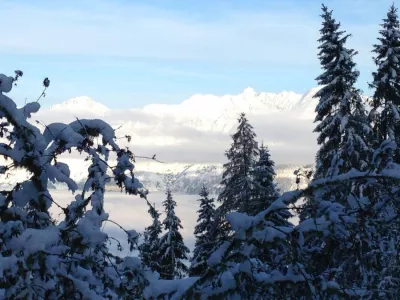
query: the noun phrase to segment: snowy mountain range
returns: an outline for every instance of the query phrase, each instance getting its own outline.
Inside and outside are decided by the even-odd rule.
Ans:
[[[207,131],[214,131],[229,132],[236,123],[237,116],[242,112],[249,115],[264,116],[280,112],[297,112],[301,118],[310,119],[314,118],[314,112],[316,104],[318,100],[312,98],[318,89],[312,89],[303,95],[285,91],[277,94],[264,92],[260,93],[256,92],[253,88],[246,88],[243,92],[237,95],[226,95],[222,96],[210,95],[195,95],[177,105],[157,104],[152,104],[144,107],[142,112],[160,117],[175,116],[177,121],[185,124],[198,130]]]
[[[172,170],[163,173],[141,172],[137,172],[136,175],[149,191],[166,191],[167,186],[171,186],[172,191],[175,192],[187,194],[198,194],[200,191],[203,185],[207,186],[211,194],[219,194],[222,187],[220,184],[222,177],[222,165],[192,165],[185,168],[180,172]],[[276,174],[275,181],[281,192],[292,190],[297,188],[296,179],[294,171],[300,168],[304,168],[308,169],[313,167],[310,165],[277,165],[275,168]],[[302,182],[303,187],[304,182]]]
[[[274,93],[256,92],[253,88],[247,87],[242,93],[235,95],[228,95],[218,96],[210,94],[203,95],[199,94],[194,95],[179,104],[150,104],[140,109],[134,108],[126,111],[134,113],[142,112],[145,115],[150,115],[157,118],[164,118],[173,116],[175,121],[183,123],[198,130],[229,132],[238,115],[242,112],[251,115],[268,115],[279,112],[296,112],[301,118],[310,119],[314,119],[314,112],[318,99],[312,98],[319,88],[313,88],[304,94],[300,94],[284,91],[280,93]],[[119,110],[112,110],[100,103],[96,102],[88,96],[82,96],[70,99],[62,103],[51,106],[47,111],[56,113],[61,112],[64,114],[78,115],[85,114],[91,116],[111,117]],[[132,126],[135,121],[119,120],[124,123],[124,127]]]
[[[214,193],[218,191],[222,172],[222,165],[225,161],[224,153],[231,144],[230,135],[236,128],[238,115],[244,111],[253,126],[260,142],[267,144],[277,165],[277,181],[282,189],[286,190],[294,187],[293,170],[306,164],[313,163],[316,150],[316,138],[312,131],[314,127],[314,112],[318,99],[312,97],[320,88],[312,88],[304,94],[289,92],[273,93],[257,92],[252,88],[248,88],[236,95],[194,95],[179,104],[151,104],[144,107],[121,110],[112,109],[85,96],[74,98],[47,108],[43,108],[32,118],[32,122],[38,120],[46,124],[53,122],[69,122],[79,118],[102,118],[114,127],[120,143],[129,147],[136,155],[150,157],[156,152],[158,159],[165,163],[159,163],[145,159],[138,159],[136,174],[151,191],[162,190],[173,181],[173,190],[192,194],[198,192],[203,183],[209,185]],[[77,159],[77,154],[73,154],[69,157],[62,158],[70,165],[72,175],[80,184],[85,180],[87,165],[82,164],[82,159]],[[18,180],[24,175],[17,172],[13,176]],[[131,136],[131,142],[126,141],[125,136]],[[13,181],[12,176],[8,176],[7,182]],[[0,178],[1,182],[6,182]]]

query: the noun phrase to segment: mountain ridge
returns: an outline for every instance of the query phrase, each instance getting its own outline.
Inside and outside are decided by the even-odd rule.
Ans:
[[[266,106],[274,108],[277,110],[286,110],[298,107],[300,100],[304,100],[304,96],[309,95],[310,91],[319,90],[319,87],[310,89],[306,93],[301,94],[291,91],[283,91],[278,93],[258,92],[253,87],[248,87],[238,94],[226,94],[222,95],[204,94],[195,94],[177,104],[166,104],[154,103],[146,105],[140,108],[129,108],[133,110],[141,110],[148,113],[152,113],[161,111],[164,113],[167,111],[181,107],[190,109],[202,107],[206,104],[221,105],[226,104],[230,102],[239,109],[244,103],[249,102],[259,101]],[[44,109],[50,110],[69,109],[69,110],[94,109],[91,113],[107,112],[111,110],[104,104],[96,101],[88,96],[78,96],[56,104]],[[220,102],[216,102],[213,100],[220,100]]]

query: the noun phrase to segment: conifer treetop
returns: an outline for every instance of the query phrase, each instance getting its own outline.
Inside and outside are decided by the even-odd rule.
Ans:
[[[352,167],[359,169],[367,167],[365,161],[369,154],[363,153],[369,151],[365,136],[369,135],[371,130],[367,118],[366,113],[359,90],[353,86],[360,73],[354,69],[356,65],[352,57],[358,53],[351,49],[346,48],[345,44],[349,35],[343,31],[339,31],[340,25],[332,16],[332,12],[323,4],[322,25],[320,43],[318,55],[324,72],[316,79],[323,88],[318,91],[314,97],[320,98],[316,110],[315,122],[319,122],[314,131],[319,133],[317,140],[321,147],[317,154],[315,178],[320,178],[346,171]],[[355,147],[357,154],[352,157],[347,157]]]
[[[199,194],[201,198],[197,200],[200,202],[200,208],[198,211],[198,216],[197,223],[195,227],[194,234],[196,238],[195,247],[193,252],[193,256],[191,260],[190,273],[192,275],[202,275],[207,268],[207,261],[216,243],[212,236],[213,232],[212,233],[214,222],[215,214],[215,210],[214,199],[209,197],[209,193],[206,187],[203,186]]]
[[[379,31],[381,37],[377,37],[381,44],[375,44],[373,51],[376,55],[373,60],[378,67],[378,71],[372,73],[374,81],[369,86],[375,89],[373,100],[373,106],[376,108],[383,105],[389,101],[398,105],[400,104],[399,98],[400,70],[400,29],[397,9],[392,5],[387,14],[387,18],[383,19],[384,23],[380,25],[384,28]]]
[[[165,210],[166,216],[163,222],[164,228],[166,231],[160,240],[160,252],[161,256],[160,261],[160,276],[164,279],[178,279],[184,277],[188,271],[187,266],[181,261],[188,259],[188,255],[190,251],[185,245],[181,234],[178,230],[184,228],[181,224],[181,220],[176,216],[175,211],[176,202],[173,199],[171,191],[168,189],[166,193],[167,198],[163,203]]]
[[[342,99],[346,94],[349,88],[353,87],[359,75],[359,71],[354,70],[355,64],[351,58],[358,53],[352,49],[345,48],[345,44],[350,34],[344,35],[346,31],[339,31],[340,26],[332,16],[333,11],[329,11],[326,5],[322,5],[323,14],[321,16],[323,19],[321,31],[321,38],[317,40],[321,45],[317,48],[321,50],[318,55],[324,72],[316,78],[319,85],[325,86],[313,96],[320,99],[319,103],[316,108],[317,115],[314,121],[322,121],[324,117],[335,112]]]
[[[373,79],[369,86],[375,90],[372,98],[372,104],[373,108],[370,114],[370,119],[374,124],[375,134],[378,144],[387,139],[398,142],[395,131],[396,124],[400,121],[399,113],[400,99],[400,29],[397,9],[392,5],[389,9],[387,16],[383,21],[382,28],[379,32],[380,36],[378,38],[379,44],[375,44],[373,51],[375,54],[374,61],[378,70],[372,73]],[[393,156],[392,152],[389,156]]]
[[[153,271],[160,271],[160,266],[159,240],[159,236],[162,231],[162,227],[161,223],[159,219],[160,213],[148,202],[149,209],[148,211],[152,219],[152,224],[145,228],[144,239],[143,243],[139,246],[140,256],[144,265],[148,267]]]
[[[222,202],[221,209],[223,214],[228,212],[237,210],[242,211],[247,211],[249,207],[252,186],[250,178],[251,174],[251,169],[255,161],[258,154],[258,146],[255,140],[256,135],[253,130],[253,128],[246,118],[244,113],[241,113],[238,122],[239,124],[236,132],[231,136],[233,141],[230,149],[225,153],[229,161],[224,165],[223,178],[221,183],[224,187],[218,198],[218,201]]]

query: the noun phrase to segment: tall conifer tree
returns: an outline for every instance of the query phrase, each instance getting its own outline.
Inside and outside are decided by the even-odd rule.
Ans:
[[[354,178],[350,180],[352,172],[367,171],[372,167],[371,160],[372,149],[371,144],[372,130],[367,120],[366,112],[359,91],[353,86],[359,74],[353,61],[354,50],[345,48],[345,44],[348,37],[344,31],[339,31],[340,25],[332,18],[332,13],[323,4],[323,23],[320,51],[319,55],[324,73],[316,79],[324,86],[317,94],[320,99],[317,109],[316,121],[320,122],[315,130],[320,133],[318,141],[321,146],[317,156],[317,166],[316,175],[311,185],[320,186],[308,197],[298,229],[306,230],[302,255],[309,263],[306,268],[308,273],[320,281],[321,292],[326,292],[332,297],[340,295],[341,297],[364,293],[371,295],[372,290],[378,291],[379,274],[383,269],[376,262],[381,260],[379,256],[380,242],[386,240],[382,234],[385,230],[376,230],[390,214],[386,204],[379,197],[375,197],[376,181]],[[326,288],[334,282],[340,287],[330,291]],[[346,173],[345,177],[330,182],[331,178]]]
[[[353,168],[364,171],[367,167],[370,151],[365,136],[371,133],[364,106],[359,91],[354,86],[359,75],[358,71],[354,69],[356,65],[353,60],[353,56],[357,54],[354,50],[344,47],[349,35],[339,30],[340,26],[332,16],[332,12],[323,4],[322,9],[323,26],[321,32],[319,57],[324,72],[317,78],[318,84],[325,86],[314,95],[320,100],[316,108],[316,114],[315,122],[319,122],[314,131],[319,133],[318,142],[321,147],[317,154],[315,178],[322,178],[346,172]]]
[[[145,228],[144,239],[143,243],[139,246],[140,256],[144,265],[148,267],[153,271],[160,272],[160,258],[159,245],[160,241],[159,236],[162,231],[162,227],[161,223],[159,219],[160,215],[158,211],[150,204],[148,202],[149,209],[148,211],[152,219],[152,224],[148,227]]]
[[[175,211],[176,203],[173,199],[172,192],[168,189],[166,193],[167,199],[162,203],[165,209],[166,217],[163,222],[164,228],[167,232],[160,238],[160,252],[161,256],[160,277],[164,279],[177,279],[182,278],[187,274],[188,270],[187,266],[183,262],[182,260],[187,260],[188,258],[189,249],[185,245],[181,234],[178,230],[183,228],[181,224],[181,220],[176,216]]]
[[[345,45],[349,35],[339,30],[340,24],[332,17],[332,13],[326,6],[322,4],[323,19],[321,32],[319,57],[324,72],[317,79],[318,83],[324,87],[315,94],[320,99],[316,109],[317,114],[315,120],[318,124],[314,131],[319,133],[318,142],[321,146],[316,158],[316,168],[314,180],[326,178],[345,173],[353,169],[361,171],[367,170],[370,166],[372,150],[370,143],[372,132],[360,93],[354,86],[360,72],[354,69],[356,65],[353,61],[353,56],[357,53],[352,49],[347,49]],[[324,198],[336,201],[346,205],[348,195],[353,192],[354,186],[343,186],[343,189],[327,190]],[[302,220],[308,217],[316,217],[316,199],[307,199],[305,209],[301,212],[300,219]]]
[[[380,30],[379,44],[374,45],[373,51],[376,55],[374,61],[377,66],[377,71],[373,72],[373,81],[369,86],[374,89],[374,94],[372,98],[372,104],[371,119],[374,124],[374,136],[376,141],[375,146],[379,146],[385,141],[382,147],[391,142],[396,142],[397,146],[387,147],[388,152],[385,156],[384,164],[393,161],[394,156],[397,154],[397,162],[399,162],[398,144],[400,143],[400,128],[398,128],[400,99],[400,26],[396,8],[392,5],[389,10]]]
[[[204,185],[199,194],[201,198],[197,201],[200,201],[200,209],[198,212],[198,218],[194,233],[196,237],[195,248],[193,252],[193,257],[191,261],[190,272],[191,277],[192,276],[205,274],[204,273],[207,267],[207,261],[210,255],[215,244],[212,235],[212,227],[214,220],[215,210],[214,199],[209,197],[209,193],[206,187]]]
[[[272,202],[278,198],[279,194],[276,185],[274,181],[276,174],[274,170],[274,162],[271,158],[268,148],[262,144],[259,150],[259,156],[252,169],[252,180],[254,184],[253,191],[253,195],[251,200],[250,209],[250,214],[255,215],[264,210],[268,208]]]
[[[236,133],[232,135],[233,141],[230,148],[225,154],[229,161],[224,166],[223,179],[221,183],[224,187],[218,198],[218,201],[222,202],[221,207],[222,212],[225,214],[232,211],[236,211],[248,213],[249,212],[253,186],[251,176],[252,176],[251,172],[257,156],[258,152],[257,142],[255,140],[256,135],[253,130],[253,128],[249,123],[244,113],[243,112],[238,120],[239,125]]]
[[[281,216],[291,216],[286,203],[279,199],[271,203],[267,209],[255,216],[234,212],[227,214],[227,220],[231,226],[234,234],[226,241],[218,245],[208,260],[208,269],[185,296],[189,299],[233,299],[291,299],[299,296],[294,288],[297,280],[302,281],[302,267],[291,253],[290,236],[294,226]],[[300,283],[302,287],[304,293],[304,284]]]

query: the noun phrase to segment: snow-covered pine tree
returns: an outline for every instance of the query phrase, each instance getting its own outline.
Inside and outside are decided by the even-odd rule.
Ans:
[[[392,5],[389,9],[380,31],[379,44],[375,45],[373,51],[376,55],[374,61],[377,66],[377,71],[372,73],[373,81],[369,86],[375,90],[372,99],[372,110],[370,114],[374,127],[375,141],[375,151],[372,162],[378,173],[393,172],[399,168],[400,158],[400,125],[399,121],[400,93],[400,26],[396,7]],[[388,298],[392,297],[396,298],[393,293],[393,289],[399,293],[398,282],[400,275],[400,264],[396,256],[397,250],[399,244],[400,224],[398,217],[400,213],[399,205],[400,199],[400,179],[382,177],[368,182],[364,187],[368,198],[375,207],[384,207],[384,209],[374,213],[373,223],[369,221],[370,226],[373,230],[375,247],[369,247],[373,250],[379,248],[379,252],[370,251],[369,259],[364,261],[369,262],[368,266],[373,266],[373,276],[368,277],[369,284]],[[369,294],[376,298],[377,292],[370,289]],[[371,236],[366,240],[371,245]]]
[[[400,177],[397,168],[396,172],[385,172],[381,174],[354,171],[324,179],[313,180],[306,188],[286,193],[272,203],[268,209],[255,216],[237,213],[228,213],[227,218],[234,233],[233,238],[219,246],[210,257],[207,271],[186,293],[187,298],[210,299],[344,299],[396,299],[399,295],[399,273],[395,256],[395,245],[377,230],[381,226],[390,229],[390,222],[397,216],[384,201],[368,204],[365,198],[357,198],[364,209],[357,208],[352,210],[337,202],[323,199],[327,190],[340,189],[344,182],[356,182],[383,179],[395,179]],[[294,226],[279,216],[289,214],[290,208],[302,197],[319,199],[317,209],[318,217],[307,219]],[[315,236],[312,240],[306,236]],[[319,241],[310,245],[310,241],[314,242]]]
[[[315,212],[313,217],[303,220],[295,229],[304,235],[300,254],[307,272],[313,280],[313,289],[320,294],[324,294],[326,298],[339,297],[339,299],[351,297],[366,299],[395,299],[399,296],[400,268],[396,258],[397,231],[395,225],[397,214],[391,204],[395,193],[388,183],[399,181],[400,167],[395,169],[383,170],[381,172],[352,170],[347,173],[323,179],[313,180],[305,190],[303,197],[316,199]],[[344,199],[335,197],[334,190],[343,191],[344,187],[354,187]]]
[[[164,228],[166,230],[165,234],[161,237],[160,242],[159,253],[161,254],[160,261],[160,278],[169,280],[182,278],[188,273],[188,267],[184,264],[183,260],[187,260],[190,250],[185,246],[182,235],[179,231],[182,227],[180,219],[176,216],[175,211],[176,203],[173,198],[171,191],[167,189],[166,195],[167,197],[163,204],[166,216],[163,222]]]
[[[160,254],[159,249],[160,241],[159,236],[162,231],[162,227],[161,223],[159,219],[160,215],[158,211],[148,202],[149,209],[148,211],[152,219],[152,223],[150,226],[146,227],[143,235],[144,239],[143,243],[139,246],[140,256],[143,264],[148,267],[153,271],[160,272]]]
[[[319,122],[314,131],[319,133],[318,142],[321,147],[317,154],[315,175],[316,179],[334,175],[348,171],[352,166],[359,170],[364,169],[368,166],[368,147],[366,146],[365,135],[370,133],[370,128],[359,92],[354,85],[359,75],[358,71],[354,69],[356,65],[353,61],[353,57],[357,53],[352,49],[345,48],[345,43],[350,35],[344,35],[346,31],[339,31],[340,24],[335,21],[327,7],[323,4],[322,9],[323,26],[321,32],[319,57],[324,73],[317,77],[318,84],[325,86],[314,95],[320,100],[316,108],[315,122]],[[347,142],[343,138],[344,133],[347,137]],[[345,150],[346,146],[350,148]]]
[[[330,177],[347,172],[353,169],[363,171],[371,167],[370,161],[373,152],[371,146],[372,131],[360,93],[354,86],[359,75],[358,71],[354,69],[356,65],[353,61],[353,56],[357,53],[352,49],[347,49],[345,45],[349,35],[344,35],[345,31],[339,31],[340,25],[332,16],[332,11],[322,4],[323,18],[321,33],[319,56],[324,73],[317,77],[318,83],[325,86],[317,92],[315,96],[321,98],[316,108],[317,115],[314,122],[320,122],[314,130],[320,134],[317,140],[321,146],[316,158],[316,168],[314,179]],[[343,203],[347,201],[347,196],[354,187],[343,187],[343,189],[327,191],[326,199],[332,196]],[[315,209],[314,199],[307,199],[306,208],[301,215],[301,219],[312,216]]]
[[[392,162],[395,154],[399,163],[400,160],[400,153],[398,153],[397,146],[400,142],[400,129],[398,128],[400,99],[400,26],[396,8],[392,5],[389,10],[380,31],[379,44],[374,45],[373,51],[376,55],[374,61],[378,69],[372,73],[373,77],[373,81],[369,86],[374,89],[374,94],[372,98],[372,103],[371,120],[374,124],[375,147],[382,145],[387,150],[384,156],[382,163],[386,164]],[[391,142],[396,142],[395,148],[384,146]]]
[[[297,284],[300,292],[300,286],[305,287],[305,281],[302,266],[297,262],[292,248],[297,248],[297,239],[291,240],[291,234],[294,226],[281,216],[290,214],[288,206],[292,197],[281,198],[276,200],[264,211],[255,216],[249,216],[243,213],[232,212],[227,215],[227,219],[234,233],[233,237],[216,248],[208,260],[208,269],[187,293],[186,297],[196,299],[288,299],[300,296],[293,287]],[[300,191],[294,191],[296,196]]]
[[[198,211],[198,215],[197,224],[194,231],[194,234],[196,238],[195,247],[191,261],[191,265],[189,271],[190,276],[198,276],[204,274],[207,268],[207,261],[215,245],[215,241],[212,235],[212,227],[214,220],[215,210],[214,199],[209,197],[209,193],[206,187],[203,186],[199,194],[201,198],[197,201],[200,201],[200,208]]]
[[[317,142],[322,145],[317,157],[317,169],[315,178],[310,185],[320,185],[308,196],[304,211],[301,214],[301,222],[298,228],[306,229],[302,254],[309,263],[306,266],[307,272],[319,282],[314,286],[322,293],[326,293],[330,297],[340,297],[363,294],[375,297],[385,290],[379,287],[382,283],[379,278],[387,268],[383,265],[378,266],[375,261],[383,262],[377,253],[381,252],[379,241],[386,241],[387,226],[382,223],[393,218],[392,210],[380,191],[382,187],[376,178],[351,177],[352,173],[372,172],[374,168],[371,159],[372,153],[371,142],[372,130],[367,120],[365,109],[359,93],[353,86],[359,74],[354,70],[355,64],[352,59],[355,54],[354,50],[345,49],[345,44],[349,34],[342,37],[344,32],[339,30],[340,25],[332,17],[332,12],[323,6],[323,23],[321,43],[319,56],[325,72],[317,78],[324,87],[316,94],[321,98],[317,108],[316,121],[320,121],[316,129],[320,134]],[[328,184],[328,180],[335,178],[337,180]],[[377,230],[380,226],[386,229]],[[336,283],[338,288],[332,289]]]
[[[264,210],[268,208],[272,202],[276,200],[279,196],[278,190],[276,185],[274,181],[276,174],[274,170],[274,162],[271,158],[269,151],[269,149],[262,144],[259,150],[259,156],[257,161],[254,165],[251,172],[254,186],[253,187],[252,198],[250,204],[249,215],[255,215]]]
[[[236,133],[232,135],[233,142],[230,149],[226,153],[228,161],[224,166],[223,178],[221,184],[225,187],[218,197],[218,201],[221,202],[221,210],[225,213],[235,211],[248,213],[250,205],[253,185],[252,187],[251,172],[258,154],[258,148],[257,143],[255,140],[256,135],[253,130],[244,113],[241,113],[238,123],[239,123]]]
[[[219,222],[210,227],[211,236],[214,242],[214,248],[207,262],[208,266],[202,276],[186,294],[188,298],[211,299],[280,299],[298,296],[297,292],[305,288],[304,270],[297,260],[298,247],[297,240],[292,238],[291,233],[294,226],[287,220],[292,216],[288,208],[289,200],[286,204],[285,199],[276,200],[279,195],[273,182],[275,174],[273,168],[274,164],[267,149],[261,146],[259,159],[251,168],[247,179],[251,184],[250,206],[247,213],[230,212],[225,217],[234,234],[228,238],[220,240],[214,238],[220,234]],[[216,210],[215,218],[219,217],[220,210]],[[292,287],[297,283],[297,291]]]
[[[105,185],[111,178],[105,173],[110,152],[117,153],[117,167],[111,169],[115,182],[128,193],[137,195],[141,185],[133,175],[132,153],[128,150],[120,149],[115,142],[115,133],[111,126],[100,120],[78,120],[68,124],[54,123],[47,126],[43,132],[26,120],[41,108],[38,102],[27,103],[24,107],[18,108],[12,99],[3,94],[10,92],[17,79],[22,76],[22,71],[16,71],[15,78],[0,74],[0,107],[1,129],[0,154],[5,160],[5,165],[0,168],[3,174],[16,167],[23,169],[30,173],[32,177],[0,192],[0,263],[2,270],[0,281],[0,299],[53,299],[72,298],[113,299],[130,295],[140,295],[151,275],[144,270],[130,258],[119,258],[109,252],[107,245],[110,237],[101,231],[101,224],[109,219],[104,210],[103,205]],[[88,179],[83,191],[65,208],[61,207],[48,191],[48,181],[65,183],[73,193],[79,188],[71,178],[68,165],[58,161],[58,155],[75,149],[86,154],[92,162],[88,170]],[[50,218],[49,210],[52,205],[60,206],[65,216],[58,224]],[[129,243],[134,246],[137,235],[135,231],[126,231]],[[95,143],[95,137],[101,137],[102,144]],[[49,85],[49,80],[45,79],[43,83],[46,89]]]

